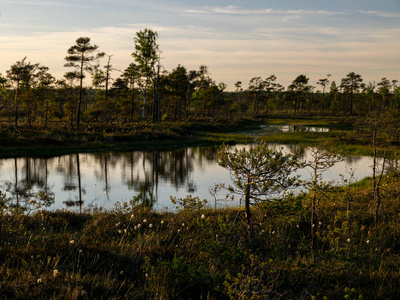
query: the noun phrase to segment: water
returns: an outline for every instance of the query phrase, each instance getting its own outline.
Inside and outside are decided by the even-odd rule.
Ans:
[[[32,200],[39,199],[38,193],[54,196],[54,202],[47,208],[53,210],[62,209],[79,210],[79,204],[83,204],[84,209],[95,207],[109,209],[114,208],[117,202],[127,202],[135,198],[140,202],[144,202],[157,211],[173,210],[174,206],[170,200],[170,196],[183,197],[190,194],[209,201],[210,205],[215,206],[208,189],[216,184],[220,183],[231,184],[230,172],[215,163],[217,147],[198,147],[189,147],[171,151],[142,151],[86,153],[66,155],[49,158],[13,158],[0,160],[0,188],[7,196],[12,198],[13,203],[25,206]],[[359,180],[372,174],[372,157],[347,156],[343,162],[338,163],[322,175],[325,181],[335,180],[339,183],[341,174],[348,178],[347,169],[355,169],[355,178]],[[297,146],[286,145],[281,147],[287,152],[300,151],[303,160],[310,159],[308,151]],[[304,168],[298,172],[304,180],[311,177],[310,170]],[[239,205],[239,200],[233,202],[218,201],[218,206]],[[225,192],[221,192],[217,197],[224,198]]]
[[[266,124],[264,125],[260,125],[259,129],[255,130],[239,132],[239,133],[254,136],[270,135],[279,132],[285,133],[290,132],[329,132],[331,128],[325,127],[310,126],[304,125],[274,125]]]

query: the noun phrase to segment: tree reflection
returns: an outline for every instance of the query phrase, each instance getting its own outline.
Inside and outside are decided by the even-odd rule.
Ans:
[[[14,182],[8,180],[5,185],[5,189],[11,196],[11,206],[16,209],[20,209],[24,211],[30,211],[34,209],[51,206],[54,202],[54,192],[51,191],[48,185],[48,171],[47,158],[43,159],[31,158],[27,157],[23,159],[15,158],[13,159],[14,175]]]
[[[66,177],[70,180],[69,181],[65,181],[64,189],[67,190],[76,190],[77,187],[78,189],[78,195],[76,199],[75,200],[69,199],[68,199],[62,202],[68,207],[79,207],[80,214],[82,211],[82,209],[84,202],[82,198],[82,194],[86,194],[86,190],[82,188],[82,184],[80,166],[80,158],[79,153],[75,155],[76,168],[77,169],[75,169],[73,161],[73,157],[71,154],[69,157],[69,166],[67,170],[69,170],[68,176]],[[77,185],[74,184],[74,179],[78,179],[77,180]],[[74,173],[76,173],[76,178],[75,178]]]
[[[153,206],[158,198],[158,190],[159,182],[167,180],[177,190],[185,186],[188,191],[194,192],[196,188],[191,175],[193,168],[195,156],[189,147],[172,151],[154,151],[144,152],[140,154],[137,152],[126,153],[123,165],[122,180],[128,187],[136,192],[136,194],[133,199],[136,204],[149,205]]]
[[[150,208],[154,208],[153,207],[157,200],[155,195],[154,192],[154,184],[152,184],[149,179],[149,181],[142,182],[141,181],[137,187],[138,194],[137,195],[133,197],[132,202],[133,205],[138,205]]]
[[[208,186],[203,185],[209,181],[209,177],[219,182],[230,180],[229,176],[225,178],[219,178],[219,173],[208,174],[210,167],[215,168],[216,151],[218,146],[212,147],[190,147],[169,151],[102,152],[91,154],[75,154],[49,158],[16,158],[0,160],[1,169],[0,182],[7,193],[14,207],[29,210],[32,205],[30,200],[36,201],[43,206],[47,207],[54,203],[54,191],[56,192],[58,208],[71,207],[82,209],[88,198],[93,199],[90,205],[105,206],[111,206],[118,201],[134,201],[134,203],[154,208],[157,202],[162,200],[168,202],[172,188],[180,193],[185,191],[189,194],[195,194],[207,193]],[[368,158],[348,156],[341,166],[342,170],[346,166],[356,167],[356,163],[368,164]],[[307,156],[307,149],[296,145],[284,145],[285,151],[295,152],[300,154],[303,158]],[[362,177],[368,175],[367,171],[363,171]],[[101,196],[96,195],[100,188]],[[169,194],[164,194],[167,189]],[[91,187],[86,190],[87,185]]]
[[[116,180],[111,174],[120,174],[122,184],[134,192],[132,199],[137,204],[153,207],[158,200],[158,192],[160,183],[169,182],[171,186],[177,190],[184,188],[188,193],[195,193],[197,189],[192,174],[195,168],[201,168],[205,161],[213,162],[215,158],[215,147],[198,147],[194,148],[184,148],[171,151],[144,151],[67,155],[50,158],[13,158],[13,180],[6,181],[6,189],[12,196],[15,207],[29,207],[29,200],[40,200],[45,207],[51,205],[54,201],[52,188],[49,184],[49,179],[62,175],[60,190],[66,194],[60,201],[67,207],[79,207],[80,212],[85,201],[83,198],[86,194],[85,183],[89,179],[85,176],[88,170],[93,170],[93,175],[102,182],[101,187],[104,192],[104,197],[110,202],[111,189]],[[93,199],[98,200],[95,194]],[[115,202],[120,199],[111,199]]]

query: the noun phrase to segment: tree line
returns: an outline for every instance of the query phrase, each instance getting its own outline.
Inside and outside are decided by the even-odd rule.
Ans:
[[[67,51],[65,67],[69,69],[61,79],[57,79],[49,72],[49,68],[38,63],[32,63],[25,57],[10,66],[5,75],[0,74],[0,120],[15,126],[42,127],[47,128],[50,123],[63,124],[67,127],[79,129],[82,124],[96,124],[103,125],[127,124],[144,120],[154,122],[187,120],[197,118],[215,119],[260,116],[266,116],[271,114],[310,115],[314,114],[331,115],[351,115],[370,114],[374,112],[398,112],[400,108],[400,87],[397,80],[382,79],[377,83],[373,82],[365,83],[361,75],[354,72],[349,73],[337,83],[330,80],[330,74],[316,82],[322,91],[311,85],[308,77],[303,74],[298,75],[286,89],[279,83],[275,75],[251,78],[246,89],[241,81],[235,82],[235,90],[231,92],[226,91],[227,85],[223,83],[217,83],[211,78],[207,65],[202,65],[196,70],[189,70],[180,64],[171,71],[164,70],[161,63],[161,51],[157,42],[158,33],[150,29],[145,29],[136,33],[134,40],[133,62],[127,66],[125,70],[116,70],[111,64],[113,56],[99,51],[99,46],[92,44],[89,37],[80,37]],[[86,85],[84,81],[86,77],[91,77],[91,84]],[[111,77],[115,70],[119,72],[117,78]],[[106,59],[106,65],[100,66],[101,59]]]

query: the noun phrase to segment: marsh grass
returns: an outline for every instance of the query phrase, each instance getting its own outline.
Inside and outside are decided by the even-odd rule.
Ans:
[[[89,152],[111,150],[117,150],[172,149],[185,146],[204,144],[221,144],[225,142],[248,142],[249,140],[242,136],[235,135],[229,133],[245,128],[254,129],[261,121],[253,118],[218,120],[204,118],[202,119],[195,119],[185,122],[181,121],[156,123],[147,122],[123,123],[118,123],[101,126],[97,124],[84,124],[80,130],[72,129],[62,123],[54,123],[47,129],[31,127],[21,127],[17,129],[12,126],[0,126],[0,157],[11,157],[31,155],[40,156],[52,156],[68,153]]]
[[[373,150],[371,145],[371,141],[360,141],[355,139],[355,133],[349,129],[331,128],[330,132],[277,132],[260,138],[268,143],[289,144],[295,144],[305,146],[314,146],[322,143],[326,143],[347,154],[369,156],[373,156]],[[397,143],[392,143],[391,145],[384,147],[377,147],[378,155],[381,156],[385,153],[387,157],[395,157],[400,155],[400,151]]]
[[[316,235],[316,247],[311,248],[309,196],[303,193],[263,204],[253,212],[255,235],[253,241],[248,237],[245,219],[238,208],[215,210],[200,205],[187,206],[174,213],[157,213],[138,206],[121,205],[109,212],[95,211],[80,214],[62,211],[53,212],[41,211],[29,216],[4,210],[0,217],[0,299],[239,299],[335,299],[400,299],[400,225],[399,221],[400,203],[400,187],[399,176],[386,176],[382,185],[383,215],[379,223],[374,223],[371,180],[367,179],[361,184],[353,184],[345,188],[335,187],[320,196]],[[347,210],[347,198],[351,197],[351,209]]]
[[[254,137],[238,134],[238,132],[257,130],[260,124],[318,126],[331,128],[329,132],[276,132],[260,138],[269,143],[316,145],[324,141],[350,154],[361,155],[372,155],[372,148],[369,142],[363,143],[354,138],[352,131],[353,120],[341,117],[303,117],[272,116],[266,119],[246,118],[232,120],[194,119],[187,122],[165,122],[161,123],[139,122],[132,124],[114,124],[104,127],[92,124],[85,124],[80,131],[68,128],[65,124],[53,124],[49,129],[35,128],[22,128],[16,129],[11,126],[0,128],[0,157],[32,156],[51,156],[69,153],[104,151],[123,151],[157,149],[173,149],[193,145],[206,145],[248,143],[254,142]],[[381,152],[385,149],[377,149]]]
[[[306,116],[302,117],[286,116],[272,116],[268,118],[268,124],[281,125],[298,125],[315,126],[330,127],[347,128],[351,125],[352,121],[348,118],[344,117],[334,117],[322,116],[310,117]]]

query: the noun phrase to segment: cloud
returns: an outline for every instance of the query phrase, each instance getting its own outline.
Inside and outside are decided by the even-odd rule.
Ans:
[[[8,3],[26,5],[45,6],[50,6],[65,7],[69,7],[73,5],[71,4],[66,3],[63,1],[37,1],[19,0],[4,0],[1,2]]]
[[[373,10],[374,11],[367,11],[361,10],[360,13],[364,14],[373,15],[384,18],[400,18],[400,13],[396,12],[385,12]]]
[[[4,74],[10,65],[26,56],[33,63],[39,62],[48,67],[54,76],[61,78],[68,68],[63,67],[68,48],[73,45],[78,37],[89,36],[93,44],[99,45],[99,50],[113,56],[111,63],[115,69],[124,70],[133,60],[131,54],[134,50],[134,37],[136,32],[145,28],[150,28],[158,32],[160,48],[163,52],[162,64],[168,72],[180,64],[189,70],[196,69],[203,64],[209,66],[212,78],[217,82],[224,82],[228,84],[228,90],[234,89],[234,82],[240,80],[245,84],[254,76],[264,77],[274,74],[278,77],[278,82],[286,87],[299,74],[307,74],[312,83],[328,73],[332,73],[332,80],[338,81],[348,73],[353,71],[362,75],[366,82],[382,78],[399,79],[400,64],[397,60],[400,41],[392,37],[400,35],[400,28],[384,29],[341,28],[322,26],[315,26],[306,28],[276,27],[267,28],[260,26],[245,34],[213,29],[207,26],[167,26],[148,23],[126,24],[120,27],[109,26],[79,31],[28,33],[24,35],[0,36],[0,55],[3,59],[0,71]],[[120,73],[114,72],[113,77],[117,77]],[[100,65],[106,65],[103,60]]]
[[[166,57],[168,61],[178,62],[189,68],[195,68],[202,64],[208,65],[213,76],[217,82],[224,81],[233,89],[233,83],[239,80],[246,82],[253,76],[267,76],[271,74],[278,76],[278,81],[286,86],[299,74],[304,73],[316,80],[327,73],[332,73],[338,81],[349,72],[354,71],[364,75],[367,82],[375,80],[385,76],[395,78],[399,76],[398,70],[400,66],[394,59],[400,46],[400,42],[391,38],[400,34],[400,29],[367,31],[357,30],[319,27],[307,28],[312,32],[328,34],[337,37],[322,40],[314,35],[307,35],[304,40],[288,38],[288,36],[308,33],[306,29],[298,29],[292,32],[288,29],[279,29],[265,30],[270,37],[256,40],[244,39],[222,39],[206,38],[193,40],[189,43],[184,39],[164,42]],[[166,64],[169,68],[173,65]]]
[[[195,14],[218,14],[241,15],[286,15],[290,16],[290,15],[294,16],[295,15],[299,16],[310,15],[320,15],[324,16],[333,15],[342,15],[347,13],[345,12],[336,11],[318,10],[302,10],[304,9],[296,10],[286,10],[266,9],[262,9],[252,10],[244,9],[241,7],[236,6],[214,7],[205,6],[198,8],[185,10],[185,12]]]

